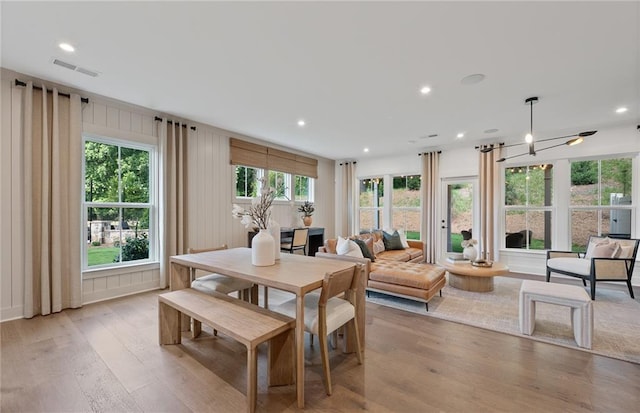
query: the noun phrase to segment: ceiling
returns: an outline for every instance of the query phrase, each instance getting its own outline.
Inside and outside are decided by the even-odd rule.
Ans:
[[[588,130],[628,125],[632,129],[640,120],[640,2],[298,2],[188,2],[1,2],[2,67],[188,119],[198,121],[332,159],[378,157],[465,146],[497,141],[520,141],[529,129],[529,107],[523,103],[528,96],[539,96],[540,102],[534,106],[534,135],[539,139]],[[51,64],[54,57],[100,73],[96,78]],[[460,82],[466,76],[480,73],[486,76],[481,83],[466,85]],[[58,48],[60,41],[75,45],[76,51],[70,54]],[[428,95],[419,94],[423,85],[432,88]],[[625,114],[614,113],[619,106],[629,107]],[[304,128],[297,125],[299,118],[306,121]]]

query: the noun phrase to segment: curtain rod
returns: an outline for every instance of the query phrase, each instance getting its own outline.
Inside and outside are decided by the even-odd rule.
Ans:
[[[15,79],[15,85],[18,86],[26,87],[27,85],[28,84],[17,79]],[[58,92],[58,95],[70,98],[70,94]],[[81,97],[81,101],[84,103],[89,103],[89,99],[87,98]],[[38,86],[33,86],[33,88],[38,90],[42,90],[42,87]],[[52,93],[52,91],[47,89],[47,93]]]
[[[342,165],[351,163],[355,164],[358,162],[356,161],[353,161],[349,162],[344,162],[339,164],[339,166],[343,166]]]
[[[161,121],[164,120],[160,117],[156,116],[155,119],[155,121]],[[196,127],[194,126],[190,126],[191,130],[196,131]],[[171,120],[167,120],[168,125],[169,124],[173,124],[174,122]],[[182,124],[182,127],[187,127],[187,125],[186,124]]]
[[[430,153],[432,152],[424,152],[422,153],[418,153],[418,157],[419,156],[425,155]],[[435,152],[439,154],[440,154],[443,152],[440,150],[438,151]]]

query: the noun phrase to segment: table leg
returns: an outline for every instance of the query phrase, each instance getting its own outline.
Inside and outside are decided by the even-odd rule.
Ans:
[[[296,299],[296,327],[295,331],[296,337],[296,383],[298,407],[300,409],[304,408],[304,331],[304,295],[298,295]]]
[[[181,289],[190,288],[191,283],[191,279],[190,268],[186,266],[177,263],[171,262],[170,281],[170,290],[173,291]],[[182,331],[189,331],[191,325],[191,321],[189,317],[183,314],[181,316],[181,321]]]

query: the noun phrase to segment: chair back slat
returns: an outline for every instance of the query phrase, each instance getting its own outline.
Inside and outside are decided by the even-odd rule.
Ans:
[[[355,264],[347,269],[325,274],[325,275],[318,305],[320,307],[324,307],[329,299],[349,290],[354,290],[357,285],[359,277],[362,271],[362,264]]]
[[[308,228],[303,228],[305,229],[294,229],[293,233],[292,242],[292,247],[297,247],[306,246],[308,237]]]

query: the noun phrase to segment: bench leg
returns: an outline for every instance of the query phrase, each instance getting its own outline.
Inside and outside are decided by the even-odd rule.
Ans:
[[[291,329],[273,338],[269,341],[268,368],[268,382],[269,386],[273,386],[290,385],[295,383],[295,341],[294,330]]]
[[[256,408],[257,398],[257,348],[248,348],[247,351],[247,411],[251,413],[255,412]]]
[[[590,302],[586,305],[581,307],[573,308],[571,310],[572,325],[574,333],[574,337],[578,346],[581,347],[591,349],[592,345],[593,319],[593,310],[592,303]]]
[[[192,339],[198,338],[201,333],[202,328],[201,327],[201,323],[199,320],[193,319],[192,320]]]
[[[159,312],[159,345],[174,344],[181,344],[181,318],[182,314],[176,309],[162,302],[159,302],[158,310]]]
[[[529,335],[533,333],[535,326],[535,311],[536,305],[535,301],[530,298],[527,294],[520,294],[519,307],[519,318],[520,330],[522,334]]]

